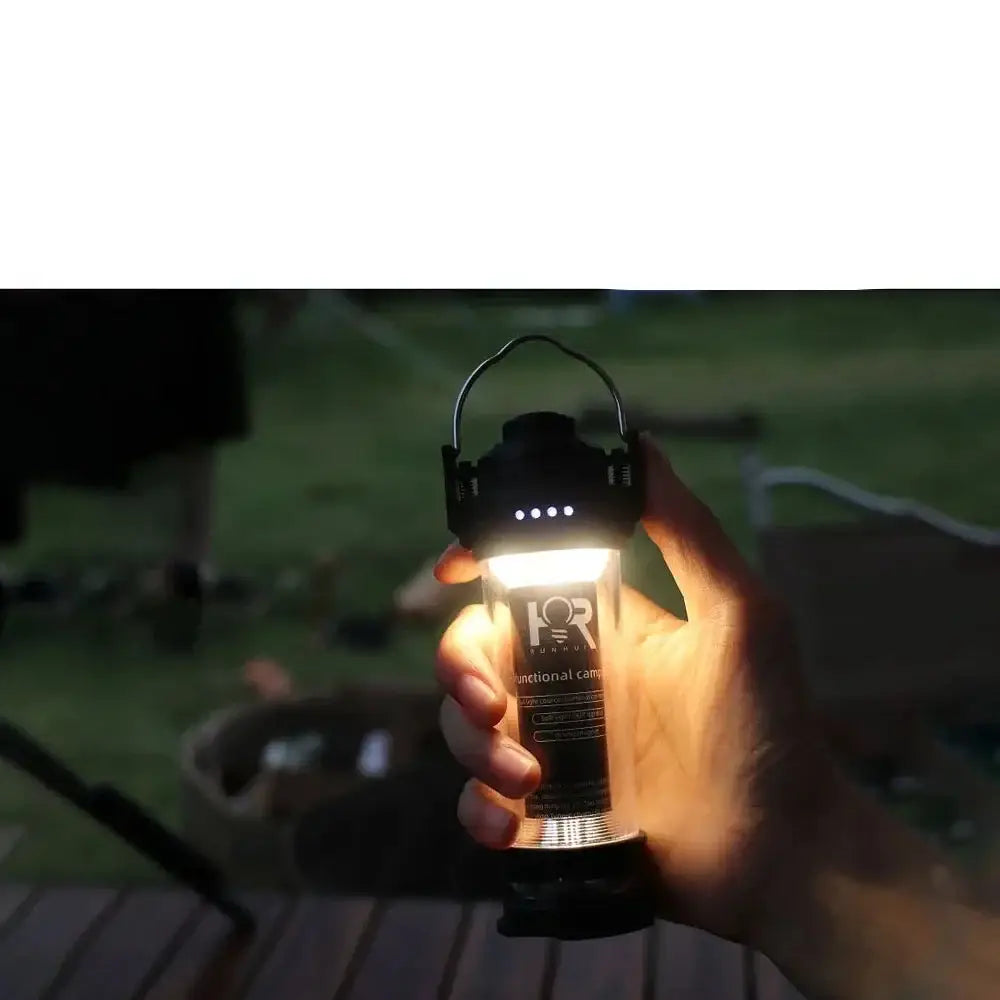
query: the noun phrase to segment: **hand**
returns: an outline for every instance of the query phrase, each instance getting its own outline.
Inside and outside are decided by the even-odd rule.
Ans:
[[[981,901],[975,903],[964,879],[941,855],[843,778],[827,752],[802,683],[791,625],[785,611],[742,559],[708,510],[686,489],[654,446],[646,442],[648,492],[643,527],[662,553],[683,594],[687,620],[680,620],[628,588],[623,589],[621,630],[632,697],[640,819],[657,879],[659,914],[747,944],[769,955],[806,996],[836,1000],[882,1000],[889,997],[995,997],[1000,968],[1000,918]],[[516,836],[520,800],[540,781],[539,765],[505,735],[517,710],[488,658],[498,638],[482,606],[463,610],[441,640],[436,671],[446,693],[441,723],[451,751],[473,774],[459,801],[459,817],[471,835],[486,846],[505,848]],[[435,569],[443,583],[470,580],[480,571],[469,553],[452,546]]]
[[[683,595],[688,620],[680,620],[628,587],[622,592],[623,669],[630,670],[640,818],[659,883],[660,914],[738,941],[751,941],[760,928],[777,872],[787,872],[800,843],[810,838],[839,800],[841,782],[821,740],[801,683],[793,633],[784,609],[766,591],[707,508],[689,492],[654,445],[646,441],[647,495],[643,527],[661,552]],[[518,800],[532,791],[541,779],[538,763],[503,732],[517,709],[488,658],[496,636],[483,606],[466,607],[444,635],[438,652],[437,675],[446,695],[441,714],[442,729],[453,755],[474,774],[459,800],[459,819],[476,841],[494,848],[508,847],[517,832]],[[465,582],[479,575],[478,565],[468,552],[453,545],[439,560],[435,573],[443,583]]]

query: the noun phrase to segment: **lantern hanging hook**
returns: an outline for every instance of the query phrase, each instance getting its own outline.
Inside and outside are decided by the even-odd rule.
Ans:
[[[585,355],[566,346],[551,336],[540,334],[529,334],[512,339],[493,355],[487,358],[474,369],[464,383],[456,399],[453,416],[453,445],[456,455],[461,450],[461,420],[466,399],[472,387],[484,372],[499,362],[518,346],[531,341],[548,343],[564,353],[586,365],[600,377],[614,399],[619,433],[623,440],[627,440],[628,426],[623,403],[619,391],[610,377],[602,367]]]

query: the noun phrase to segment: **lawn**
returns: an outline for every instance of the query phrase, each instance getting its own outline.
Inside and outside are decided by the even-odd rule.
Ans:
[[[761,409],[768,423],[763,452],[768,461],[814,465],[873,489],[914,496],[973,522],[1000,523],[1000,297],[991,292],[716,295],[700,301],[662,300],[558,334],[605,365],[626,397],[648,410],[699,412],[749,406]],[[351,611],[376,611],[388,605],[394,588],[447,539],[442,510],[439,448],[449,437],[452,399],[466,371],[520,329],[525,315],[499,301],[467,306],[402,301],[384,310],[390,325],[349,323],[324,296],[313,296],[281,336],[250,337],[254,427],[250,440],[224,449],[220,478],[216,551],[221,567],[273,578],[286,566],[305,570],[322,552],[336,553],[344,568],[337,600]],[[292,608],[263,617],[234,619],[211,615],[198,654],[182,659],[155,652],[142,625],[15,617],[0,645],[0,709],[93,777],[113,780],[170,821],[177,821],[177,751],[180,734],[215,708],[246,697],[239,671],[246,658],[263,652],[282,660],[304,689],[330,688],[338,679],[393,675],[430,681],[434,629],[411,629],[385,651],[370,653],[315,648],[301,613]],[[153,505],[47,489],[32,496],[30,540],[5,560],[16,568],[153,558],[162,539]],[[157,876],[122,847],[12,772],[0,769],[0,827],[16,822],[28,832],[2,868],[17,877],[140,880]],[[604,400],[597,379],[547,347],[531,346],[517,352],[476,386],[467,408],[466,443],[471,452],[489,444],[504,417],[527,408],[577,408]],[[733,445],[665,442],[678,469],[748,550],[750,541]],[[657,597],[676,606],[676,592],[641,540],[630,554],[626,573]],[[815,513],[794,496],[781,510],[789,518]]]

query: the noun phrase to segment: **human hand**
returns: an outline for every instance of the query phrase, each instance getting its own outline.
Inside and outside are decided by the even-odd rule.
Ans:
[[[684,597],[687,620],[679,619],[630,588],[622,588],[621,628],[624,669],[630,672],[639,816],[658,881],[659,913],[739,941],[751,941],[764,925],[763,917],[782,878],[794,877],[793,859],[839,800],[841,782],[821,740],[802,686],[792,627],[782,606],[770,596],[706,507],[681,482],[659,450],[646,441],[647,494],[643,527],[661,552]],[[459,818],[470,834],[486,847],[503,848],[513,842],[518,822],[517,801],[533,791],[541,778],[538,762],[506,735],[517,708],[489,659],[496,638],[484,607],[467,607],[445,633],[438,651],[437,676],[446,694],[441,713],[442,730],[453,755],[474,774],[459,799]],[[452,545],[437,563],[436,575],[443,583],[465,582],[479,575],[479,566],[468,551]]]

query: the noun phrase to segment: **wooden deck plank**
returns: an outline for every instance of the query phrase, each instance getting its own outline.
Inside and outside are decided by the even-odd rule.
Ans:
[[[739,946],[702,931],[678,924],[662,922],[656,928],[657,935],[653,997],[657,1000],[742,1000],[745,994],[743,951]]]
[[[65,961],[97,918],[111,905],[117,894],[113,890],[97,888],[67,887],[50,889],[41,894],[24,917],[0,943],[0,982],[3,986],[3,1000],[37,1000],[55,981]]]
[[[158,959],[199,907],[198,897],[188,891],[168,889],[140,889],[127,895],[111,917],[97,932],[53,996],[59,1000],[131,1000],[149,975]]]
[[[4,935],[7,924],[19,910],[32,891],[30,887],[16,884],[1,884],[0,889],[0,936]]]
[[[756,959],[757,993],[757,1000],[805,1000],[802,994],[790,983],[776,966],[763,955],[757,954]]]
[[[448,1000],[509,1000],[516,997],[522,1000],[541,1000],[548,942],[544,939],[534,938],[519,940],[502,937],[496,932],[496,922],[500,912],[499,904],[483,903],[476,906],[472,915],[466,939],[460,955]]]
[[[274,1000],[286,997],[292,1000],[330,1000],[335,996],[374,907],[373,900],[360,898],[333,898],[311,897],[298,902],[278,941],[263,966],[253,979],[245,1000]]]
[[[558,950],[552,993],[552,1000],[643,1000],[649,938],[654,928],[617,937],[561,943]]]
[[[289,908],[285,898],[275,894],[265,894],[244,900],[259,922],[254,934],[240,936],[229,921],[213,909],[205,909],[188,937],[182,940],[175,954],[155,976],[145,992],[145,1000],[228,1000],[239,996],[259,964],[267,954]]]
[[[379,920],[371,945],[361,962],[352,986],[347,995],[352,1000],[384,1000],[389,997],[404,996],[409,1000],[435,1000],[442,986],[449,958],[461,925],[462,907],[456,902],[401,900],[389,904]]]

